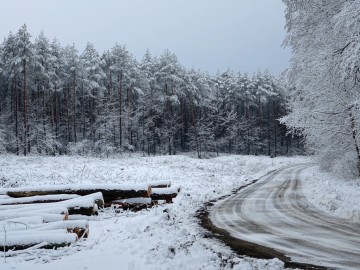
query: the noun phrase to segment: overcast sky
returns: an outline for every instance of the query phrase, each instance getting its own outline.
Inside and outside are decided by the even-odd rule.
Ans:
[[[284,27],[284,6],[281,0],[106,0],[102,1],[94,0],[1,0],[0,35],[1,39],[8,35],[9,31],[16,32],[23,23],[27,24],[28,30],[32,36],[37,36],[42,29],[51,40],[54,36],[64,45],[75,43],[80,51],[84,49],[87,42],[92,42],[100,52],[112,48],[116,42],[125,46],[140,60],[147,48],[155,55],[160,55],[166,48],[176,54],[181,64],[189,68],[194,67],[215,74],[218,70],[223,71],[229,68],[233,70],[251,73],[255,72],[259,69],[268,69],[277,75],[288,66],[290,51],[281,47],[285,34]]]

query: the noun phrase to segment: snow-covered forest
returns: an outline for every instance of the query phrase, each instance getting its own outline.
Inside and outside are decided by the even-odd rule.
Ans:
[[[360,151],[359,140],[360,118],[359,59],[360,45],[359,32],[360,22],[359,15],[360,5],[359,1],[336,0],[324,1],[317,0],[313,1],[303,0],[299,1],[289,0],[283,0],[287,7],[286,12],[286,26],[288,33],[285,43],[291,47],[293,54],[288,74],[291,98],[291,114],[283,119],[283,122],[306,138],[307,146],[321,157],[321,164],[326,169],[338,172],[348,177],[360,176]]]
[[[359,269],[360,261],[360,183],[360,1],[336,0],[229,1],[225,4],[215,1],[109,1],[105,4],[88,1],[41,3],[16,0],[1,4],[4,11],[0,20],[10,32],[1,32],[0,51],[0,269],[99,269],[105,265],[122,269],[250,270],[315,269]],[[279,48],[285,36],[283,55],[270,47],[273,41]],[[14,14],[27,24],[17,25],[9,19]],[[69,21],[74,28],[74,33],[66,26]],[[18,6],[31,15],[28,19]],[[203,64],[201,70],[190,66]],[[280,75],[275,77],[266,67]],[[34,16],[34,10],[44,17]],[[48,38],[52,34],[60,38]]]
[[[24,155],[35,153],[48,155],[63,154],[86,154],[107,155],[114,152],[133,151],[141,151],[145,154],[174,154],[180,151],[196,151],[200,158],[205,151],[250,154],[281,155],[301,152],[300,139],[287,135],[286,127],[277,120],[288,113],[286,92],[280,81],[268,72],[259,72],[253,75],[237,73],[230,70],[213,76],[201,71],[183,67],[172,52],[166,51],[159,56],[153,56],[148,50],[141,61],[137,61],[126,47],[117,44],[107,51],[100,54],[90,42],[82,53],[73,45],[64,47],[55,38],[52,42],[42,33],[33,39],[25,25],[14,34],[10,33],[4,40],[0,48],[0,151]]]

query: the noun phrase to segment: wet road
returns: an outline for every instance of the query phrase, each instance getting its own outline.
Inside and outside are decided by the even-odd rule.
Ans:
[[[265,176],[252,185],[232,196],[215,204],[209,212],[209,217],[214,226],[228,231],[233,237],[264,246],[272,248],[290,257],[292,261],[317,265],[338,269],[360,269],[360,224],[348,224],[341,220],[328,215],[311,204],[302,193],[301,175],[310,165],[298,165],[275,171]]]

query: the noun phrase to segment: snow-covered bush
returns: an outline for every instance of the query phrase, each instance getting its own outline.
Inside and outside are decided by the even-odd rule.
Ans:
[[[93,142],[92,142],[89,140],[85,140],[75,143],[72,142],[68,144],[67,150],[70,155],[87,155],[92,153],[92,151],[94,148]]]
[[[96,154],[101,156],[106,155],[106,157],[108,157],[110,153],[111,154],[115,152],[116,152],[117,148],[114,146],[110,144],[105,140],[98,140],[94,145],[94,150]]]
[[[331,170],[331,171],[337,175],[346,179],[353,179],[357,177],[358,177],[357,172],[357,168],[356,155],[353,153],[349,152],[336,162]]]
[[[330,172],[335,165],[337,161],[338,154],[337,151],[329,151],[327,150],[322,153],[319,153],[319,162],[320,168],[322,171],[326,171]]]
[[[6,135],[5,132],[1,127],[0,125],[0,153],[5,153],[6,151],[6,137],[5,139]]]

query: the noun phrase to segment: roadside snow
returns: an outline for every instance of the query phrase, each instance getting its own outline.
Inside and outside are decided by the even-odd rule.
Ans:
[[[83,157],[19,157],[7,155],[0,157],[0,182],[4,188],[49,185],[79,184],[83,185],[94,184],[124,184],[129,185],[153,182],[159,180],[171,181],[172,186],[181,186],[181,191],[173,204],[164,205],[136,213],[118,213],[110,208],[89,222],[90,233],[89,238],[67,248],[56,250],[37,250],[14,253],[18,256],[6,257],[10,253],[0,253],[0,269],[94,269],[98,270],[106,265],[108,269],[273,269],[283,269],[283,263],[278,260],[261,260],[239,257],[227,247],[215,240],[204,238],[204,230],[199,226],[195,217],[196,212],[205,202],[230,193],[234,189],[274,169],[296,163],[304,163],[308,161],[304,158],[276,158],[272,160],[268,157],[238,156],[225,156],[209,159],[197,159],[186,156],[162,156],[158,157],[122,156],[116,158],[106,159]]]
[[[305,196],[317,207],[336,217],[342,218],[350,222],[360,222],[360,211],[359,207],[360,203],[360,198],[359,194],[360,188],[360,183],[359,179],[340,179],[337,177],[327,173],[321,172],[318,166],[315,166],[303,173],[303,180],[302,185]]]

